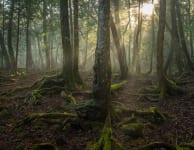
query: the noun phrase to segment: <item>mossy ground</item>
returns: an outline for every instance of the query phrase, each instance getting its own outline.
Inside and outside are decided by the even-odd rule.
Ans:
[[[47,94],[41,94],[37,102],[29,99],[24,98],[30,91],[29,89],[19,90],[23,87],[30,87],[36,81],[44,76],[44,74],[26,74],[25,77],[13,77],[16,79],[0,83],[0,93],[17,89],[13,94],[0,96],[0,106],[3,108],[0,112],[1,119],[0,122],[0,149],[32,149],[38,145],[47,146],[52,149],[57,149],[61,150],[65,149],[72,150],[84,150],[87,146],[95,148],[95,143],[102,141],[102,137],[110,142],[112,147],[129,149],[133,149],[155,142],[162,142],[172,144],[178,143],[180,149],[183,143],[185,143],[184,145],[191,146],[190,143],[194,138],[194,129],[193,124],[194,120],[193,116],[194,112],[194,95],[193,91],[194,87],[194,83],[188,83],[183,85],[182,88],[186,88],[187,92],[185,95],[177,96],[169,96],[162,101],[154,102],[139,99],[139,91],[144,87],[154,86],[155,84],[154,78],[133,77],[135,78],[129,80],[119,90],[115,90],[112,94],[112,98],[114,110],[113,118],[110,127],[103,129],[103,125],[102,123],[78,120],[73,117],[69,120],[63,116],[64,112],[68,114],[75,114],[77,109],[72,109],[75,104],[79,104],[91,99],[91,92],[92,84],[92,76],[83,75],[84,86],[80,89],[72,91],[61,90],[60,92]],[[34,115],[39,116],[26,123],[19,124],[19,123],[29,117]],[[113,79],[114,84],[119,82]],[[33,94],[37,96],[37,90]],[[132,110],[126,113],[124,110]]]

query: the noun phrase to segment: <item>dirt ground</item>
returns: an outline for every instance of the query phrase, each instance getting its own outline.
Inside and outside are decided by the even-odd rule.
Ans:
[[[14,94],[10,94],[16,89],[19,89],[23,87],[29,87],[36,81],[45,75],[51,75],[56,72],[37,73],[31,74],[23,74],[16,76],[10,76],[4,72],[0,74],[5,78],[0,81],[0,94],[1,92],[0,101],[0,150],[30,149],[34,149],[34,145],[42,143],[50,143],[57,146],[61,150],[84,150],[86,147],[88,142],[95,141],[99,138],[100,130],[92,127],[74,126],[67,130],[64,128],[63,124],[57,124],[56,122],[36,121],[29,122],[22,124],[20,123],[28,116],[35,113],[64,113],[64,107],[70,102],[60,94],[62,93],[42,95],[38,100],[34,101],[31,99],[26,98],[27,94],[31,92],[29,88],[22,90],[14,91]],[[194,84],[192,76],[186,80],[190,82],[181,85],[186,92],[185,94],[177,96],[168,96],[165,100],[157,102],[151,102],[142,98],[140,92],[143,88],[151,86],[156,83],[154,77],[135,76],[129,78],[126,85],[119,90],[114,92],[112,95],[113,106],[116,107],[120,106],[130,110],[139,111],[146,111],[151,108],[155,108],[158,110],[167,114],[173,118],[160,124],[154,125],[149,125],[144,122],[144,120],[140,118],[140,123],[144,123],[143,128],[143,135],[134,138],[119,130],[116,125],[113,128],[113,137],[127,149],[135,148],[152,142],[164,142],[172,144],[178,144],[190,142],[194,139]],[[82,77],[85,83],[83,87],[72,92],[72,96],[75,98],[77,103],[83,102],[93,97],[87,95],[86,93],[92,89],[92,75],[85,73]],[[115,78],[113,82],[119,82]],[[48,147],[42,149],[50,149]]]

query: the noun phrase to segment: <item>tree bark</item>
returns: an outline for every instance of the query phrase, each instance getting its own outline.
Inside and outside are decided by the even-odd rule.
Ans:
[[[180,36],[179,36],[182,48],[183,51],[186,57],[187,61],[187,62],[189,69],[194,70],[194,66],[193,68],[192,63],[189,55],[187,46],[186,42],[185,33],[184,35],[184,30],[183,26],[181,13],[179,3],[179,1],[177,0],[176,3],[176,13],[178,20],[178,27]]]
[[[78,68],[79,64],[79,33],[78,18],[78,0],[73,0],[74,14],[74,31],[73,29],[74,35],[74,59],[73,59],[74,61],[73,72],[75,79],[76,82],[81,84],[82,82],[79,72],[79,66]]]
[[[159,27],[158,31],[157,46],[157,74],[158,76],[159,86],[161,93],[161,97],[162,99],[164,95],[162,94],[166,92],[165,89],[166,91],[165,79],[163,65],[163,51],[164,45],[163,47],[164,39],[165,26],[166,14],[166,0],[160,0],[159,21]]]
[[[32,56],[31,41],[31,35],[30,31],[31,33],[30,29],[31,15],[32,11],[30,10],[32,9],[31,6],[31,1],[27,1],[29,2],[26,2],[26,10],[27,14],[26,23],[26,69],[27,71],[31,71],[33,69],[34,65],[33,59]]]
[[[124,55],[121,44],[119,37],[118,30],[117,32],[116,26],[113,20],[113,18],[114,17],[110,16],[110,25],[113,37],[113,38],[117,52],[119,63],[121,74],[121,79],[126,79],[128,74],[128,69],[126,61],[126,55]]]
[[[47,24],[48,26],[47,21],[47,17],[46,19],[47,15],[47,7],[46,0],[44,0],[43,3],[43,35],[44,45],[46,56],[46,69],[50,70],[51,68],[50,52],[50,50],[48,40],[48,35]]]
[[[138,69],[137,67],[140,66],[139,57],[139,47],[140,43],[139,41],[141,32],[142,24],[142,16],[141,7],[142,3],[141,5],[141,0],[139,0],[138,13],[138,21],[137,30],[134,41],[133,50],[133,57],[132,66],[134,71],[136,66],[136,71],[138,73],[139,73],[137,69]]]
[[[68,1],[66,0],[60,0],[60,9],[61,27],[62,44],[63,48],[63,68],[61,76],[65,79],[67,86],[70,86],[70,88],[72,87],[74,83],[73,68],[73,64],[72,60],[73,56],[73,53],[70,40],[69,20],[68,5]]]
[[[118,46],[116,46],[118,56],[119,54],[118,58],[121,72],[121,79],[126,79],[128,75],[128,69],[126,57],[126,53],[125,49],[124,42],[122,42],[121,32],[120,27],[120,18],[119,13],[120,1],[118,0],[113,0],[114,6],[114,11],[115,21],[115,25],[114,24],[114,22],[111,15],[111,28],[113,34],[114,41],[117,40],[117,43],[114,44],[117,45],[118,43]],[[112,25],[114,25],[115,27],[115,30],[114,27]],[[122,60],[119,58],[122,57]],[[115,33],[113,33],[114,30]],[[115,38],[114,36],[115,34]]]
[[[5,69],[8,70],[10,69],[11,65],[9,57],[5,44],[4,39],[2,33],[2,31],[0,31],[0,44],[2,52],[2,53],[4,60],[5,65]]]
[[[97,108],[96,111],[98,114],[95,116],[100,119],[105,119],[111,107],[110,93],[111,79],[111,73],[110,52],[110,30],[109,26],[110,10],[110,0],[99,0],[98,17],[98,25],[97,40],[97,44],[95,54],[94,76],[93,89],[94,102],[95,102]]]
[[[13,21],[13,17],[15,5],[15,1],[13,0],[11,0],[11,3],[9,12],[9,16],[8,29],[7,42],[9,54],[11,65],[11,70],[14,74],[16,71],[16,62],[15,58],[14,53],[12,42],[12,35],[13,37],[12,32],[13,32],[12,29]]]

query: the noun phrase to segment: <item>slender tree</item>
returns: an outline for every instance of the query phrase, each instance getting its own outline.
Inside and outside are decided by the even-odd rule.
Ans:
[[[74,31],[73,29],[74,35],[74,53],[73,57],[74,55],[73,63],[74,61],[73,66],[73,72],[75,79],[76,82],[78,83],[82,83],[82,82],[79,72],[79,66],[78,68],[79,62],[79,33],[78,18],[78,0],[73,0],[74,14]]]
[[[120,18],[119,14],[120,2],[119,0],[113,0],[114,8],[115,24],[114,26],[114,22],[112,16],[111,19],[111,29],[113,36],[114,42],[116,47],[119,63],[121,74],[121,79],[126,79],[128,75],[128,68],[126,59],[126,55],[124,43],[122,40],[120,25]]]
[[[194,68],[191,61],[190,55],[189,55],[187,46],[186,41],[184,30],[183,25],[181,13],[180,7],[179,0],[177,0],[176,3],[176,13],[178,20],[178,27],[179,35],[179,39],[181,43],[181,47],[186,57],[187,61],[187,66],[188,66],[190,70],[194,70]]]
[[[33,69],[34,68],[34,64],[33,60],[31,45],[31,29],[30,31],[31,26],[32,8],[31,9],[32,5],[32,1],[30,0],[26,0],[26,11],[27,15],[26,22],[26,70],[29,71]]]
[[[48,40],[48,32],[47,28],[48,30],[47,15],[47,5],[46,0],[43,0],[43,33],[44,47],[46,55],[46,69],[48,69],[48,71],[51,67],[50,50]]]
[[[160,0],[159,21],[159,25],[157,41],[157,71],[159,83],[159,87],[161,91],[161,98],[160,96],[161,100],[164,96],[165,91],[166,93],[166,85],[163,66],[163,51],[164,45],[163,47],[164,41],[165,24],[166,16],[166,0]]]
[[[15,58],[14,51],[12,43],[13,31],[13,17],[15,5],[15,0],[12,0],[10,1],[11,5],[10,3],[9,17],[8,30],[7,35],[8,33],[7,38],[7,42],[10,59],[11,65],[11,70],[14,74],[16,71],[16,62]]]

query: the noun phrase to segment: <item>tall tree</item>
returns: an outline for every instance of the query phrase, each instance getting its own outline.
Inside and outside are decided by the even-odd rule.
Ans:
[[[166,13],[166,0],[160,0],[159,21],[159,25],[157,41],[157,71],[159,83],[159,87],[161,92],[160,96],[161,100],[164,96],[165,91],[166,93],[165,75],[164,76],[163,62],[163,58],[164,38],[165,27]]]
[[[125,50],[124,41],[122,41],[121,31],[120,26],[120,14],[119,16],[120,1],[118,0],[113,0],[114,8],[115,24],[114,26],[114,22],[112,16],[111,19],[111,29],[113,36],[114,41],[116,48],[119,62],[121,74],[121,79],[126,79],[128,75],[128,68],[126,58],[126,54]]]
[[[100,118],[101,119],[105,119],[111,107],[110,91],[111,79],[111,72],[110,51],[110,30],[109,26],[110,10],[110,0],[99,0],[98,17],[98,25],[97,40],[97,44],[95,54],[94,76],[93,89],[93,94],[95,103],[97,108],[96,110],[97,114],[96,117]]]
[[[68,5],[68,1],[66,0],[60,0],[60,9],[61,27],[62,44],[63,48],[63,67],[62,74],[61,74],[65,81],[65,84],[71,88],[73,85],[74,87],[74,81],[73,68],[73,64],[72,60],[73,56],[73,53],[70,40],[70,36],[69,21]]]
[[[141,0],[139,0],[138,3],[138,21],[136,34],[134,39],[133,52],[133,57],[132,66],[135,71],[136,68],[136,72],[139,73],[140,73],[140,62],[139,57],[140,59],[139,55],[140,55],[139,53],[140,43],[141,45],[140,40],[141,36],[142,22],[143,21],[142,18],[142,14],[141,9],[142,5],[143,5]]]
[[[44,47],[46,55],[46,69],[50,69],[51,67],[50,50],[48,40],[48,32],[47,28],[48,30],[47,17],[47,1],[45,0],[43,0],[43,33]]]
[[[31,41],[31,30],[30,30],[32,15],[32,2],[34,2],[30,0],[26,0],[26,11],[27,15],[26,22],[26,70],[29,71],[33,69],[34,65],[33,59],[32,56]]]
[[[186,40],[184,32],[183,24],[182,19],[180,7],[179,0],[177,0],[176,3],[176,12],[178,20],[178,26],[179,34],[179,38],[181,43],[181,47],[186,57],[187,61],[187,66],[188,66],[190,70],[194,70],[194,67],[192,66],[192,62],[188,52],[187,43],[186,45]]]
[[[73,0],[74,14],[74,31],[73,29],[74,35],[74,53],[73,57],[74,55],[73,63],[74,61],[73,66],[73,72],[75,79],[76,82],[78,83],[82,83],[82,82],[79,72],[79,66],[78,68],[79,62],[79,32],[78,17],[78,0]]]
[[[15,4],[15,0],[11,0],[10,3],[9,18],[8,29],[7,42],[10,59],[11,65],[11,70],[14,74],[16,71],[16,62],[14,52],[12,43],[13,31],[13,19]]]

